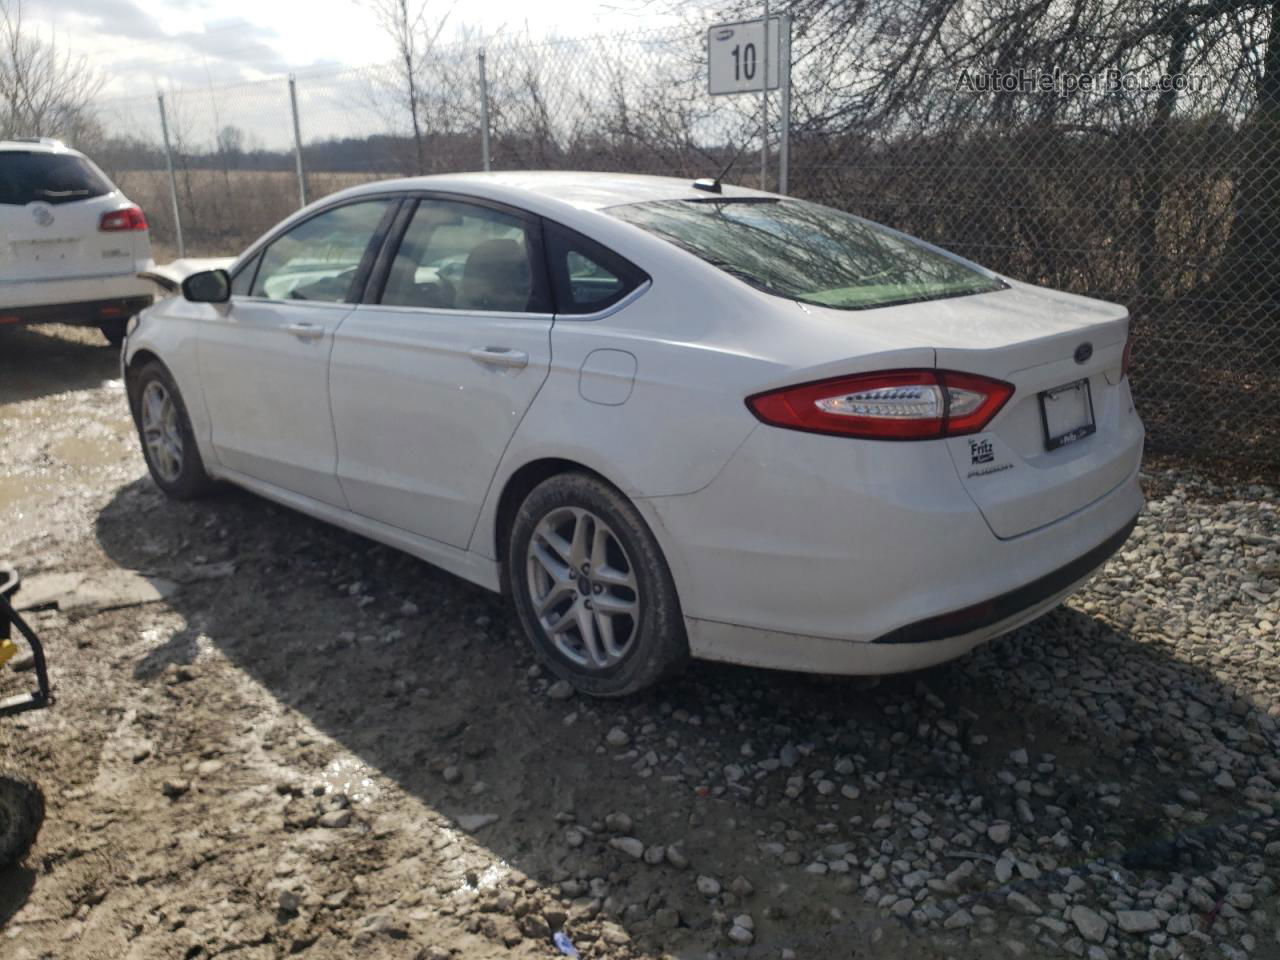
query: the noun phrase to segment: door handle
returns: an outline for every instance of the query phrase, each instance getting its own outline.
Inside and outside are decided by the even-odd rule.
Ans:
[[[487,347],[483,348],[474,348],[469,351],[470,357],[479,363],[494,366],[521,369],[527,366],[529,359],[528,354],[521,351],[499,347]]]
[[[284,329],[289,333],[301,340],[314,340],[323,337],[325,329],[322,325],[300,322],[294,323],[286,324]]]

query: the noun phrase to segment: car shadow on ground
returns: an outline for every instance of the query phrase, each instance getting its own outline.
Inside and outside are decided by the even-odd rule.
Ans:
[[[119,378],[119,349],[110,345],[95,327],[6,327],[0,324],[0,406],[68,391],[96,387],[105,380]]]
[[[613,703],[551,699],[504,600],[411,558],[236,490],[191,504],[169,502],[144,478],[122,489],[97,518],[97,539],[114,563],[169,576],[193,560],[236,562],[231,577],[186,584],[167,601],[187,626],[130,661],[138,683],[156,683],[176,665],[193,664],[211,643],[232,665],[404,792],[445,817],[496,813],[500,818],[474,835],[497,859],[539,881],[574,893],[601,876],[609,889],[604,904],[642,946],[684,952],[716,946],[724,921],[694,886],[694,876],[747,877],[759,892],[744,905],[728,895],[723,911],[756,910],[757,945],[804,947],[806,955],[847,955],[876,930],[912,949],[915,921],[894,919],[859,896],[858,876],[874,857],[956,856],[979,869],[934,899],[944,912],[978,902],[1004,912],[1011,890],[1039,899],[1063,888],[1063,870],[1079,873],[1103,896],[1107,871],[1122,869],[1164,885],[1172,872],[1203,873],[1261,841],[1248,835],[1261,817],[1236,790],[1216,790],[1204,768],[1205,734],[1187,735],[1186,710],[1208,714],[1241,786],[1277,748],[1273,724],[1208,667],[1093,616],[1065,607],[953,664],[874,683],[699,664],[658,690]],[[645,865],[606,845],[607,830],[578,847],[566,843],[565,813],[597,829],[616,810],[631,816],[630,833],[650,846],[680,844],[693,869]],[[832,857],[831,844],[845,844],[856,857],[851,886],[837,888],[834,871],[806,866]],[[1046,867],[999,880],[991,871],[1007,843]],[[972,828],[972,819],[1013,824],[1013,840],[1001,843]],[[680,911],[679,929],[659,929],[652,917],[663,904]],[[1202,796],[1194,803],[1178,790],[1190,787]],[[938,937],[962,938],[933,922]],[[801,856],[780,860],[780,846]]]

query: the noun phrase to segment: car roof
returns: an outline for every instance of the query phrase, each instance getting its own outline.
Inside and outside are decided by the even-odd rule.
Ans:
[[[373,182],[344,192],[347,196],[357,193],[412,189],[473,192],[499,199],[522,200],[532,194],[585,210],[599,210],[610,206],[647,201],[713,198],[717,194],[693,187],[693,179],[618,173],[575,171],[512,171],[506,172],[449,174]],[[726,184],[722,188],[725,197],[774,196],[757,190]]]
[[[6,140],[0,140],[0,152],[56,153],[83,156],[79,152],[68,147],[60,141],[52,138],[15,138]]]

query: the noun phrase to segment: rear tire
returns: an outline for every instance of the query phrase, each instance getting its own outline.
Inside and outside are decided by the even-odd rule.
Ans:
[[[125,340],[128,319],[112,319],[100,321],[98,327],[111,346],[119,348]]]
[[[129,378],[129,398],[148,468],[158,487],[169,497],[180,500],[196,499],[207,495],[216,489],[216,483],[205,470],[182,397],[169,371],[157,361],[150,361]]]
[[[512,522],[506,558],[508,580],[521,623],[536,652],[552,672],[586,694],[598,697],[622,697],[651,686],[680,669],[689,658],[684,622],[674,582],[659,545],[638,511],[621,493],[598,478],[582,473],[565,473],[547,479],[528,494]]]
[[[29,851],[37,836],[44,817],[44,798],[38,787],[28,779],[0,771],[0,869],[21,861]]]

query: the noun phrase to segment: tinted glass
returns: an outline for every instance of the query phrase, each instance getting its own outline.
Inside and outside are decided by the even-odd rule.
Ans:
[[[392,200],[380,199],[343,205],[321,213],[298,225],[272,243],[264,251],[251,294],[256,297],[332,302],[346,302],[354,292],[352,287],[367,249]]]
[[[0,204],[23,205],[36,201],[52,204],[61,204],[106,195],[112,191],[112,185],[85,160],[76,156],[35,152],[5,151],[0,153]]]
[[[487,312],[549,312],[540,280],[541,268],[527,221],[521,217],[467,202],[427,199],[419,202],[390,267],[380,303],[388,305]]]
[[[556,295],[556,312],[564,314],[588,314],[604,309],[623,298],[648,278],[640,269],[604,246],[558,224],[546,223],[546,232],[549,264]]]
[[[846,309],[860,309],[1001,290],[1005,283],[908,237],[841,211],[799,200],[726,200],[662,201],[612,207],[606,212],[662,237],[765,292],[805,302]]]

